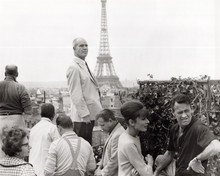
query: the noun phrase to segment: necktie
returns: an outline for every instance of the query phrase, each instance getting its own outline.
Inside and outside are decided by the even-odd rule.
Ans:
[[[93,76],[88,66],[87,62],[85,62],[85,66],[86,65],[90,75],[92,79],[92,80],[96,86],[98,91],[99,96],[101,99],[101,92],[100,92],[98,84],[96,80]]]
[[[93,82],[94,82],[97,87],[98,85],[91,72],[88,66],[87,62],[85,62],[85,64],[91,77]]]

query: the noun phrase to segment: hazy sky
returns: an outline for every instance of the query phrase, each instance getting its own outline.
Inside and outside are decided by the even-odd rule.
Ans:
[[[212,79],[220,79],[220,50],[219,46],[220,40],[220,2],[217,0],[107,0],[107,9],[108,27],[110,50],[116,72],[121,80],[148,79],[147,74],[153,74],[155,79],[168,79],[179,76],[186,77],[198,77],[205,74],[211,76]],[[66,81],[65,72],[72,61],[73,56],[73,52],[71,44],[73,39],[77,37],[82,37],[88,40],[89,48],[89,53],[86,59],[92,70],[94,70],[98,53],[100,36],[101,8],[101,0],[0,0],[0,79],[4,79],[4,67],[8,64],[16,64],[19,68],[19,81]]]

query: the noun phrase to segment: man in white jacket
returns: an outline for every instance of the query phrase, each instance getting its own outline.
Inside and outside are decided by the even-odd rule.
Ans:
[[[116,119],[113,112],[109,109],[104,109],[99,113],[98,113],[96,119],[97,117],[98,124],[101,126],[102,130],[110,134],[106,141],[104,145],[102,157],[100,164],[96,171],[96,176],[117,176],[118,174],[118,143],[119,137],[125,130],[121,125]]]
[[[71,99],[71,118],[74,123],[74,130],[78,136],[82,137],[86,140],[92,145],[92,131],[94,126],[95,116],[102,108],[100,101],[100,96],[99,91],[98,84],[94,76],[91,72],[85,60],[88,53],[88,45],[85,39],[80,38],[76,38],[73,42],[73,48],[75,56],[71,65],[67,71],[67,79],[69,91]]]

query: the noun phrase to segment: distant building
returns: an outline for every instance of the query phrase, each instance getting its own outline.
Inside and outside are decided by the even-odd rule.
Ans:
[[[32,109],[32,115],[31,117],[25,116],[25,122],[28,128],[32,128],[35,124],[39,122],[41,118],[40,111],[40,104],[37,103],[33,101],[33,98],[31,103]]]
[[[117,95],[112,94],[108,94],[104,96],[103,95],[101,99],[101,103],[103,107],[104,108],[108,108],[110,109],[119,108],[121,107],[121,103],[119,98],[121,98]]]
[[[71,111],[71,100],[69,95],[64,95],[63,98],[63,110],[65,111],[66,115],[69,115],[70,117]]]

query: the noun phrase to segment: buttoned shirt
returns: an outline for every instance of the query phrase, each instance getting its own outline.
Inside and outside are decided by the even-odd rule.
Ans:
[[[23,112],[27,114],[31,114],[31,103],[29,95],[25,87],[21,84],[17,82],[13,76],[6,76],[5,80],[0,82],[0,114],[9,113],[18,114],[22,114]]]
[[[181,174],[185,172],[185,175],[187,175],[189,171],[186,170],[190,161],[199,154],[209,145],[211,141],[215,139],[215,136],[211,133],[209,129],[198,120],[194,117],[193,116],[191,123],[183,129],[183,133],[180,137],[178,134],[179,134],[179,128],[180,128],[178,124],[176,124],[171,128],[169,141],[168,148],[169,151],[174,151],[178,153],[176,166],[177,166],[176,172],[181,175]],[[202,163],[205,168],[207,167],[207,160],[206,160],[202,162]],[[188,175],[192,175],[196,173],[192,171],[191,171],[189,172],[192,172]]]
[[[63,138],[67,138],[70,142],[73,148],[73,151],[76,152],[77,144],[78,141],[76,133],[73,131],[68,131],[62,135],[62,138],[56,140],[51,144],[48,155],[45,167],[45,172],[46,170],[47,175],[51,175],[55,173],[58,175],[64,174],[71,166],[72,162],[72,157],[71,151],[68,144]],[[84,176],[86,171],[91,171],[95,170],[96,166],[96,164],[93,151],[91,146],[87,141],[82,138],[81,139],[81,145],[78,156],[77,161],[77,168],[80,172],[82,176]]]
[[[29,144],[31,149],[30,150],[29,161],[33,166],[35,171],[38,176],[44,176],[44,169],[47,156],[49,149],[51,143],[60,137],[56,125],[55,126],[49,118],[42,117],[40,121],[31,129],[30,134]]]
[[[7,156],[5,157],[0,159],[0,176],[35,176],[34,170],[32,166],[23,160],[16,157],[11,157]],[[7,166],[9,167],[4,167],[1,165]],[[19,166],[14,166],[16,165],[21,165]]]

